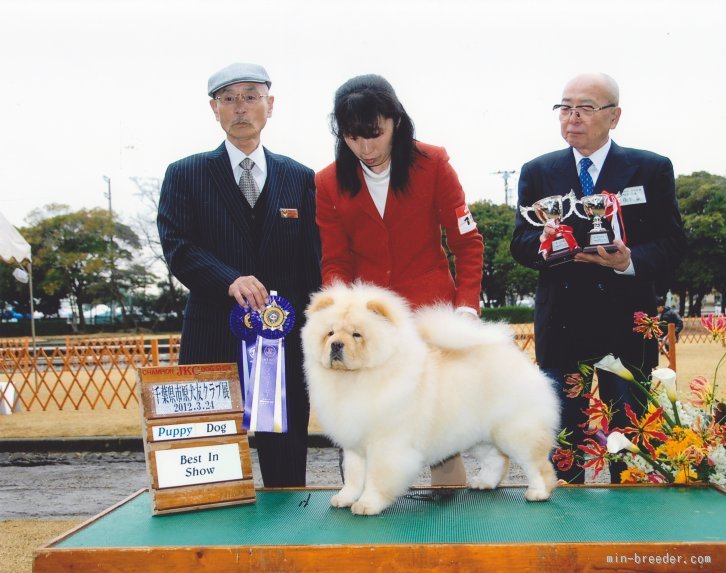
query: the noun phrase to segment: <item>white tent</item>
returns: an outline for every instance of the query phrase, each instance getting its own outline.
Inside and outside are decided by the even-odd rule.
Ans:
[[[32,276],[31,247],[10,222],[0,212],[0,259],[12,264],[16,264],[26,270],[29,276],[31,326],[31,330],[33,343],[33,354],[36,355],[36,343],[34,317],[35,312],[34,308]]]

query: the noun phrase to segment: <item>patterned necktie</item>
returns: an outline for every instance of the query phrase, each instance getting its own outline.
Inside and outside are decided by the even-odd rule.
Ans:
[[[594,190],[594,186],[592,178],[589,173],[588,168],[594,163],[589,158],[583,157],[580,161],[580,169],[579,178],[581,185],[583,196],[592,195]]]
[[[240,164],[242,168],[242,174],[239,181],[239,188],[251,207],[254,207],[259,194],[258,188],[255,180],[251,172],[251,170],[255,164],[249,157],[243,160]]]

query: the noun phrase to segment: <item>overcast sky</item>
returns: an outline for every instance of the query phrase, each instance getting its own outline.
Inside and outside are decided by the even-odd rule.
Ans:
[[[677,175],[703,170],[726,176],[726,150],[721,140],[726,132],[726,9],[723,0],[644,0],[576,1],[554,0],[361,0],[356,2],[340,0],[122,0],[1,0],[0,15],[0,210],[15,226],[22,226],[29,211],[53,202],[67,203],[73,208],[107,207],[105,175],[111,179],[113,207],[126,221],[140,209],[132,176],[163,178],[167,164],[181,157],[217,147],[224,136],[207,103],[206,84],[209,74],[234,61],[261,62],[271,75],[276,106],[263,134],[263,144],[319,170],[333,160],[333,139],[327,126],[334,90],[345,80],[361,73],[378,73],[390,80],[415,123],[418,139],[446,147],[470,201],[481,199],[504,202],[504,181],[497,171],[516,170],[534,156],[565,146],[551,105],[558,103],[564,82],[581,71],[604,71],[620,82],[622,117],[612,139],[622,145],[652,150],[672,158]],[[516,174],[510,182],[516,198]]]

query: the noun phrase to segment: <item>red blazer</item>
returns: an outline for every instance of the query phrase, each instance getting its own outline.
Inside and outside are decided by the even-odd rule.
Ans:
[[[455,172],[448,162],[449,157],[444,149],[418,142],[418,147],[427,157],[417,157],[405,193],[397,195],[390,189],[382,219],[365,184],[361,166],[357,170],[363,187],[355,197],[340,192],[336,178],[336,164],[332,164],[316,174],[317,219],[322,245],[322,279],[325,286],[339,279],[348,283],[358,279],[389,288],[406,298],[415,307],[430,304],[437,301],[450,302],[456,307],[467,306],[478,310],[483,266],[483,239],[474,226],[467,225],[473,220],[466,207],[465,195]],[[455,257],[456,284],[451,276],[446,255],[441,243],[441,227],[446,230],[447,245]]]

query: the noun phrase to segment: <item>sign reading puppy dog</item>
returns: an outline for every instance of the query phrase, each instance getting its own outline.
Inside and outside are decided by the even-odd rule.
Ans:
[[[138,374],[144,445],[153,513],[158,514],[229,505],[255,503],[255,494],[247,433],[242,429],[243,406],[237,364],[220,363],[163,367],[139,368]]]

